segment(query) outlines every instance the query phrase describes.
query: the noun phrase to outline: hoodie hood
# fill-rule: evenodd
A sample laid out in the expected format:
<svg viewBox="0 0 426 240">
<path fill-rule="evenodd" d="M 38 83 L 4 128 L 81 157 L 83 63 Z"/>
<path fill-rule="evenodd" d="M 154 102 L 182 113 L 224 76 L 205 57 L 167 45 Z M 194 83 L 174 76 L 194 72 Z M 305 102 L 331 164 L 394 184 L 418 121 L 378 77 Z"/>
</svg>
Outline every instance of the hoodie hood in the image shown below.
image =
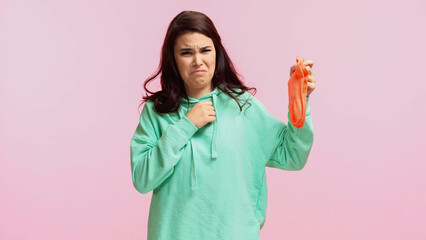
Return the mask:
<svg viewBox="0 0 426 240">
<path fill-rule="evenodd" d="M 212 104 L 215 110 L 216 117 L 215 121 L 211 122 L 213 125 L 213 133 L 211 143 L 211 159 L 216 161 L 217 157 L 217 140 L 218 122 L 219 118 L 218 114 L 218 110 L 216 106 L 217 102 L 217 96 L 223 93 L 217 86 L 214 90 L 204 95 L 197 99 L 188 96 L 188 99 L 182 97 L 182 102 L 181 106 L 178 111 L 179 119 L 185 116 L 196 103 L 203 101 L 208 101 L 206 100 L 212 101 Z M 198 189 L 197 175 L 196 162 L 198 157 L 196 152 L 197 146 L 191 138 L 189 143 L 191 147 L 191 178 L 191 185 L 192 190 Z"/>
</svg>

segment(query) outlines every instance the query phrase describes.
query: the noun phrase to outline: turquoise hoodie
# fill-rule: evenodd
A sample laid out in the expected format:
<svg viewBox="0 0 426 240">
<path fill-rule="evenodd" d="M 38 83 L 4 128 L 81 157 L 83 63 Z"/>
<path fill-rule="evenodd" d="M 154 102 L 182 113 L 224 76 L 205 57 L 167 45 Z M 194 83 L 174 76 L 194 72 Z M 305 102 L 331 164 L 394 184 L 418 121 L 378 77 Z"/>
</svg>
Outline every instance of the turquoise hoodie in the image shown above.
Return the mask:
<svg viewBox="0 0 426 240">
<path fill-rule="evenodd" d="M 188 97 L 189 101 L 183 98 L 181 107 L 176 113 L 164 114 L 156 112 L 152 101 L 146 102 L 141 113 L 139 123 L 131 141 L 131 165 L 133 185 L 141 194 L 153 191 L 151 201 L 148 222 L 148 240 L 199 240 L 204 239 L 217 240 L 260 240 L 259 232 L 265 222 L 267 201 L 266 166 L 286 170 L 301 170 L 306 164 L 313 142 L 313 130 L 308 97 L 305 125 L 299 129 L 291 125 L 287 125 L 270 114 L 259 100 L 246 91 L 239 98 L 241 104 L 248 100 L 241 112 L 236 102 L 217 87 L 211 92 L 196 99 Z M 186 113 L 198 102 L 207 100 L 212 101 L 216 114 L 216 120 L 205 125 L 199 129 L 186 117 Z"/>
</svg>

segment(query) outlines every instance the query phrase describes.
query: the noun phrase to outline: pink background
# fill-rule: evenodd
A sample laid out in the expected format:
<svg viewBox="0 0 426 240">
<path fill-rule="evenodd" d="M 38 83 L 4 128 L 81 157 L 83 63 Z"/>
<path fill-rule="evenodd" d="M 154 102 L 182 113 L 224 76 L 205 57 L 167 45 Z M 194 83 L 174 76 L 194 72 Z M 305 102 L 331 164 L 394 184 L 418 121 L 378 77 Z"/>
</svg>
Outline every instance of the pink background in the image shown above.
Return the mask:
<svg viewBox="0 0 426 240">
<path fill-rule="evenodd" d="M 130 140 L 138 122 L 138 106 L 142 93 L 142 83 L 158 66 L 160 50 L 166 29 L 172 18 L 182 10 L 190 9 L 204 12 L 213 20 L 232 59 L 247 85 L 257 87 L 257 97 L 273 115 L 287 123 L 287 85 L 289 70 L 297 54 L 316 63 L 313 68 L 317 83 L 310 101 L 315 131 L 314 145 L 307 165 L 302 171 L 292 172 L 267 168 L 269 192 L 267 219 L 261 234 L 262 240 L 275 239 L 426 239 L 426 195 L 425 121 L 426 109 L 422 102 L 425 96 L 426 4 L 424 0 L 392 1 L 234 1 L 153 1 L 146 3 L 139 1 L 111 1 L 0 0 L 0 239 L 145 239 L 151 193 L 143 195 L 133 189 L 130 168 Z"/>
</svg>

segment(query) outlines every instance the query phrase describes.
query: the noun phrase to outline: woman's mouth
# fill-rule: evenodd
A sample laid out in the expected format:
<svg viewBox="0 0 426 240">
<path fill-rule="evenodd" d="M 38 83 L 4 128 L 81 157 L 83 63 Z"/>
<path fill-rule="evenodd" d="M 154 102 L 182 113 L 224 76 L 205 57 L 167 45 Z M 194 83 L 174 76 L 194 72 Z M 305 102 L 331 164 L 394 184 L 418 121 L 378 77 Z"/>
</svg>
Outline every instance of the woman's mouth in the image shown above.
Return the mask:
<svg viewBox="0 0 426 240">
<path fill-rule="evenodd" d="M 190 74 L 203 74 L 208 71 L 204 70 L 197 70 L 195 71 L 194 71 Z"/>
</svg>

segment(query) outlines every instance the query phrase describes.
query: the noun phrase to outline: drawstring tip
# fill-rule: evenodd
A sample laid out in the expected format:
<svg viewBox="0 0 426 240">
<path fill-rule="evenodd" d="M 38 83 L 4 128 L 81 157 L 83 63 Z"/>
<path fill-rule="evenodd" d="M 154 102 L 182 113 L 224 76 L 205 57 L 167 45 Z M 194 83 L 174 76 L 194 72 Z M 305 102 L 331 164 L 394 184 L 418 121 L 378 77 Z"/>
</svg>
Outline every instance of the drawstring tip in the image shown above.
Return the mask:
<svg viewBox="0 0 426 240">
<path fill-rule="evenodd" d="M 198 186 L 194 186 L 193 184 L 192 189 L 193 190 L 197 190 L 198 188 Z"/>
<path fill-rule="evenodd" d="M 217 153 L 218 152 L 214 151 L 212 153 L 212 159 L 217 159 Z"/>
</svg>

